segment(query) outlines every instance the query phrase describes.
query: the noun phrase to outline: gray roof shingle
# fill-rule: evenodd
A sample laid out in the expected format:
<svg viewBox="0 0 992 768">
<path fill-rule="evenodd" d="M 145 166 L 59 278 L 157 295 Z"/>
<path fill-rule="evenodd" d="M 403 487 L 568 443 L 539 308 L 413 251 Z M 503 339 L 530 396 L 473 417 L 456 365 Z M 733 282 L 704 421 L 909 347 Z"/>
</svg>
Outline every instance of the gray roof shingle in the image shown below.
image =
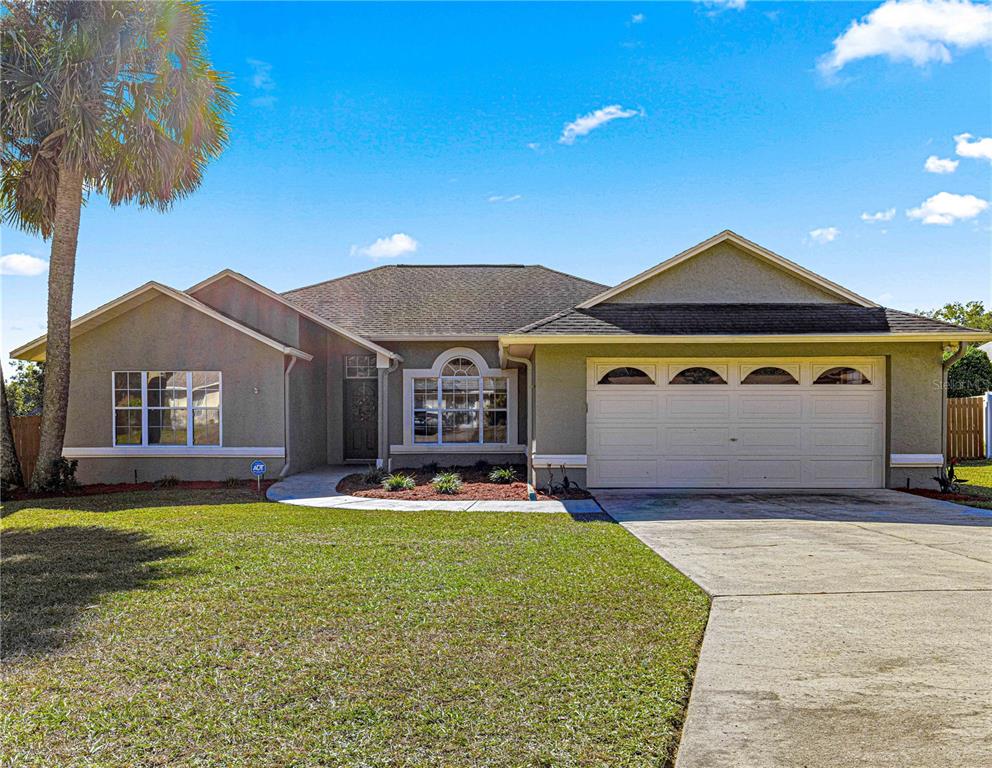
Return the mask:
<svg viewBox="0 0 992 768">
<path fill-rule="evenodd" d="M 575 305 L 605 290 L 606 286 L 539 266 L 509 265 L 387 265 L 283 293 L 287 300 L 353 332 L 372 339 L 388 336 L 453 336 L 496 335 L 508 332 Z"/>
<path fill-rule="evenodd" d="M 536 335 L 605 335 L 628 334 L 651 335 L 784 335 L 838 333 L 938 333 L 950 330 L 970 330 L 948 323 L 888 308 L 826 303 L 771 304 L 766 303 L 698 304 L 662 304 L 604 303 L 588 309 L 568 309 L 519 329 L 517 333 Z"/>
</svg>

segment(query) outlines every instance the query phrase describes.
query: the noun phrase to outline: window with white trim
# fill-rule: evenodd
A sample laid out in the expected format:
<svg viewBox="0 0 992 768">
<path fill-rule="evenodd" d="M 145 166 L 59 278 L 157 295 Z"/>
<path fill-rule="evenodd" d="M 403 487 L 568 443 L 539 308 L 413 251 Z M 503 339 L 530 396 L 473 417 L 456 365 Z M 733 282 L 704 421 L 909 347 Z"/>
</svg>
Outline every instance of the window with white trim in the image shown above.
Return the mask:
<svg viewBox="0 0 992 768">
<path fill-rule="evenodd" d="M 508 384 L 506 376 L 483 376 L 475 363 L 468 358 L 456 356 L 447 361 L 440 370 L 441 376 L 419 377 L 412 379 L 412 397 L 413 441 L 417 444 L 494 444 L 506 443 L 508 439 Z"/>
<path fill-rule="evenodd" d="M 222 442 L 221 417 L 221 375 L 219 371 L 117 371 L 113 372 L 114 446 L 220 446 Z"/>
</svg>

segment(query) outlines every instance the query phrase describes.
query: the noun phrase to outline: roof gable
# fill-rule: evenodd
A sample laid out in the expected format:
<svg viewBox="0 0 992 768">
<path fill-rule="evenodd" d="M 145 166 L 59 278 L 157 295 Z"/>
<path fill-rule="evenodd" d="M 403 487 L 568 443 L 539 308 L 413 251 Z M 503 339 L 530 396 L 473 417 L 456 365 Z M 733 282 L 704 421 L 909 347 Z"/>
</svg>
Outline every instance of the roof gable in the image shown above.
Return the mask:
<svg viewBox="0 0 992 768">
<path fill-rule="evenodd" d="M 191 296 L 160 283 L 151 281 L 77 318 L 70 324 L 70 338 L 75 338 L 108 322 L 144 304 L 157 296 L 164 296 L 182 303 L 240 332 L 284 353 L 307 360 L 313 360 L 312 356 L 296 348 L 282 343 L 230 318 Z M 12 351 L 10 357 L 17 359 L 39 361 L 44 360 L 47 343 L 47 333 Z"/>
<path fill-rule="evenodd" d="M 732 232 L 727 230 L 580 304 L 578 308 L 590 308 L 603 303 L 748 303 L 844 303 L 873 308 L 876 304 Z"/>
</svg>

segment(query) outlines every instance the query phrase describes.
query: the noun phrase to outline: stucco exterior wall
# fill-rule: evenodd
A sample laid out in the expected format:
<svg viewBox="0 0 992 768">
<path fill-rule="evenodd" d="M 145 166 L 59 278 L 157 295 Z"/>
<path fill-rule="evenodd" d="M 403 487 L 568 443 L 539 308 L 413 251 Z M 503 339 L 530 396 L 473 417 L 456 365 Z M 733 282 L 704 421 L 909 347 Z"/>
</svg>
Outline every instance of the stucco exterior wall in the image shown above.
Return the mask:
<svg viewBox="0 0 992 768">
<path fill-rule="evenodd" d="M 609 303 L 734 303 L 738 302 L 797 303 L 839 302 L 838 298 L 814 285 L 786 273 L 769 263 L 750 255 L 731 243 L 723 242 L 609 299 Z"/>
<path fill-rule="evenodd" d="M 299 318 L 299 348 L 315 357 L 312 361 L 298 360 L 289 375 L 290 400 L 289 415 L 290 472 L 294 473 L 325 464 L 327 457 L 327 420 L 328 403 L 326 395 L 328 368 L 328 346 L 326 338 L 330 332 L 305 318 Z"/>
<path fill-rule="evenodd" d="M 325 413 L 327 446 L 326 451 L 326 460 L 328 464 L 341 464 L 344 460 L 344 361 L 346 355 L 367 355 L 371 354 L 367 349 L 333 333 L 328 333 L 325 345 L 327 365 L 326 369 L 325 394 L 326 409 Z"/>
<path fill-rule="evenodd" d="M 243 324 L 289 346 L 301 348 L 301 319 L 297 312 L 272 299 L 240 281 L 230 277 L 224 277 L 192 294 L 197 299 Z"/>
<path fill-rule="evenodd" d="M 381 345 L 401 355 L 404 363 L 387 378 L 388 393 L 388 432 L 390 445 L 403 444 L 403 369 L 426 369 L 431 367 L 439 355 L 448 350 L 458 347 L 466 347 L 477 351 L 491 368 L 500 368 L 498 343 L 494 341 L 463 340 L 465 341 L 395 342 L 381 341 Z M 393 467 L 415 467 L 432 462 L 452 466 L 468 466 L 483 458 L 494 464 L 510 462 L 523 463 L 525 455 L 487 452 L 481 447 L 478 452 L 466 453 L 445 453 L 435 450 L 417 454 L 397 454 L 391 457 Z M 526 415 L 527 411 L 525 370 L 514 365 L 506 366 L 517 370 L 517 425 L 518 443 L 524 445 L 526 438 Z"/>
<path fill-rule="evenodd" d="M 736 345 L 732 344 L 583 344 L 537 345 L 534 354 L 535 377 L 536 453 L 541 454 L 586 454 L 586 359 L 590 357 L 700 357 L 885 356 L 887 361 L 886 463 L 890 453 L 940 454 L 942 443 L 941 344 L 901 342 L 856 344 L 825 343 Z M 890 487 L 904 487 L 908 478 L 912 486 L 931 486 L 932 469 L 888 469 L 886 484 Z M 570 478 L 584 484 L 585 471 L 577 469 L 568 472 Z"/>
<path fill-rule="evenodd" d="M 221 370 L 223 441 L 226 447 L 283 447 L 283 353 L 170 298 L 161 295 L 73 340 L 71 348 L 71 377 L 65 447 L 111 447 L 113 443 L 113 411 L 112 372 L 118 370 Z M 248 477 L 249 458 L 80 458 L 77 478 L 82 482 L 134 482 L 155 480 L 170 474 L 183 479 L 224 479 L 230 476 Z M 282 459 L 266 458 L 270 477 L 280 472 Z"/>
</svg>

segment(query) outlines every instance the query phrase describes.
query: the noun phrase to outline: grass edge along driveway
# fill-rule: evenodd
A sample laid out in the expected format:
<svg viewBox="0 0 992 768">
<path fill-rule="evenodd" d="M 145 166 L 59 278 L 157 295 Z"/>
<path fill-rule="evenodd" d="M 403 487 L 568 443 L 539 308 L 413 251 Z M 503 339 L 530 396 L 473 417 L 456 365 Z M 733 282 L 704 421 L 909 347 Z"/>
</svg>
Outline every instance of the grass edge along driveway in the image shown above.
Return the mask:
<svg viewBox="0 0 992 768">
<path fill-rule="evenodd" d="M 330 511 L 247 501 L 236 493 L 162 491 L 5 505 L 2 527 L 3 694 L 1 763 L 22 765 L 371 766 L 664 766 L 674 754 L 709 605 L 701 590 L 614 523 L 559 515 L 474 513 Z"/>
</svg>

